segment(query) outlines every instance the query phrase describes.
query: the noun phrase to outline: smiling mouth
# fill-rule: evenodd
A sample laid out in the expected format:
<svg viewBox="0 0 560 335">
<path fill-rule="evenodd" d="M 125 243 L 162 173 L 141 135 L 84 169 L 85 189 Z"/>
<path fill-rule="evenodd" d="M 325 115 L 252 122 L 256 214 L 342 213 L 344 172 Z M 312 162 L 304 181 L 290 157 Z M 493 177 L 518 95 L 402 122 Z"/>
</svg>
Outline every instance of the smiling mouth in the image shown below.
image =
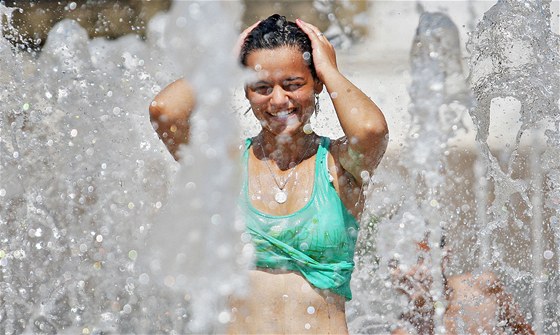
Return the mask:
<svg viewBox="0 0 560 335">
<path fill-rule="evenodd" d="M 295 109 L 293 110 L 285 111 L 281 111 L 274 114 L 266 112 L 272 117 L 279 118 L 287 118 L 292 115 L 295 115 L 296 111 Z"/>
</svg>

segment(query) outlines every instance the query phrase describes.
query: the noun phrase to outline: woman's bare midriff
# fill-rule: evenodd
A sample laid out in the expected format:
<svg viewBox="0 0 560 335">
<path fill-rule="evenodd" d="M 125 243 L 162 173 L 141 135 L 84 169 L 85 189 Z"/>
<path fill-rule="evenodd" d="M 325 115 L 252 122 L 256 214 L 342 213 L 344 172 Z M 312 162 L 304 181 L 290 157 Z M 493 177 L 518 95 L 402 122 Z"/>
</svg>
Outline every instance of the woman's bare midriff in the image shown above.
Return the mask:
<svg viewBox="0 0 560 335">
<path fill-rule="evenodd" d="M 348 334 L 345 313 L 345 298 L 329 291 L 316 289 L 304 278 L 297 272 L 289 272 L 278 270 L 258 269 L 250 271 L 249 278 L 249 288 L 247 294 L 241 297 L 232 297 L 230 301 L 232 312 L 232 320 L 228 333 L 233 334 L 242 334 L 246 333 L 261 334 Z"/>
</svg>

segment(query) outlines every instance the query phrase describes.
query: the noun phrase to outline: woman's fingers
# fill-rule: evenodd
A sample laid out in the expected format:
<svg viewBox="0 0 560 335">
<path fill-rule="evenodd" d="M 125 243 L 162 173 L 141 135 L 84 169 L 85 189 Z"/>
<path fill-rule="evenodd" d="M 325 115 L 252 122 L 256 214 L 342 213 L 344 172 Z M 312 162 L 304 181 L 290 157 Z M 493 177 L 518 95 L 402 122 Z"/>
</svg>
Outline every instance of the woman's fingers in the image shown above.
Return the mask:
<svg viewBox="0 0 560 335">
<path fill-rule="evenodd" d="M 303 30 L 304 30 L 311 40 L 318 40 L 322 37 L 324 37 L 324 34 L 316 27 L 315 26 L 300 19 L 296 19 L 296 24 Z"/>
<path fill-rule="evenodd" d="M 240 55 L 241 49 L 245 40 L 248 35 L 261 21 L 262 20 L 259 20 L 247 28 L 240 34 L 233 51 L 235 57 L 239 57 Z"/>
<path fill-rule="evenodd" d="M 297 18 L 296 23 L 307 35 L 310 38 L 313 50 L 313 60 L 318 77 L 321 81 L 325 82 L 323 75 L 324 74 L 333 69 L 337 70 L 336 57 L 335 49 L 332 45 L 319 29 L 313 25 L 303 21 Z"/>
</svg>

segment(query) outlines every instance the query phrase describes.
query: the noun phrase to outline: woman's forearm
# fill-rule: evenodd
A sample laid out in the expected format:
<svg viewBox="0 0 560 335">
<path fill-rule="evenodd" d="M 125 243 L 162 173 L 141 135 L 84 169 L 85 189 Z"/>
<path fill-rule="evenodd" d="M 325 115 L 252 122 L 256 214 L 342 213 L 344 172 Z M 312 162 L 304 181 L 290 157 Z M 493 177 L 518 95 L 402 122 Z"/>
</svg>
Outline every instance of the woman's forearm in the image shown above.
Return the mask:
<svg viewBox="0 0 560 335">
<path fill-rule="evenodd" d="M 364 167 L 371 166 L 372 162 L 377 162 L 384 153 L 387 143 L 388 128 L 384 115 L 375 103 L 335 68 L 331 71 L 323 74 L 324 83 L 331 98 L 343 131 L 347 138 L 350 149 L 355 153 L 362 156 Z"/>
<path fill-rule="evenodd" d="M 387 125 L 383 114 L 376 104 L 358 88 L 343 75 L 337 71 L 333 71 L 325 76 L 325 85 L 331 98 L 343 130 L 346 136 L 351 140 L 352 148 L 361 152 L 369 150 L 371 141 L 383 138 L 387 135 L 388 131 Z"/>
</svg>

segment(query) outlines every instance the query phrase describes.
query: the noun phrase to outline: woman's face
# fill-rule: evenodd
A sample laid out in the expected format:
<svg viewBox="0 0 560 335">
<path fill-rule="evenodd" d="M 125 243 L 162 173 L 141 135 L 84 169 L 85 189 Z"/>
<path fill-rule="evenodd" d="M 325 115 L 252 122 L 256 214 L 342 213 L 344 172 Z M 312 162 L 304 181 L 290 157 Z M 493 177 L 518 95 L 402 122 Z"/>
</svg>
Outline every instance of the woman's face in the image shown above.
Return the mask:
<svg viewBox="0 0 560 335">
<path fill-rule="evenodd" d="M 251 52 L 247 58 L 247 67 L 256 71 L 256 80 L 245 86 L 246 96 L 256 117 L 260 122 L 263 128 L 276 135 L 286 135 L 290 136 L 303 131 L 303 127 L 314 111 L 315 105 L 314 95 L 322 90 L 322 83 L 315 81 L 308 66 L 305 62 L 302 53 L 294 47 L 282 47 L 275 49 L 262 49 Z"/>
</svg>

